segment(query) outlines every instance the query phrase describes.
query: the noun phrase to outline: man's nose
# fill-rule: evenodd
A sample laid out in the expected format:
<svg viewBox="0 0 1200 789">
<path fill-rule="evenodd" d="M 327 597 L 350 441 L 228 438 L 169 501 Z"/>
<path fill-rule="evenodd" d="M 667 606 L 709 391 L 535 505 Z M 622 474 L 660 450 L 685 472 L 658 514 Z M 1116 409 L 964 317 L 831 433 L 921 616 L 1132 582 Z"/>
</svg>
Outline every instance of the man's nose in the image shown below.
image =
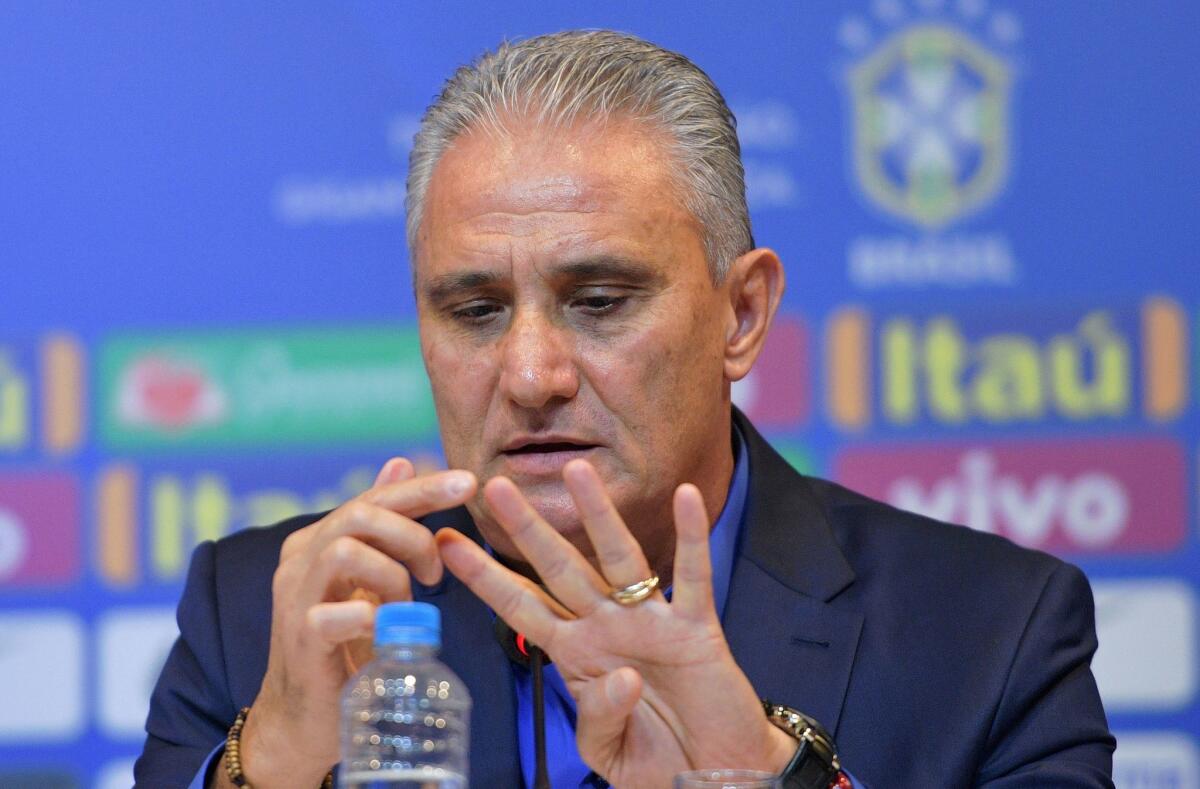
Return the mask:
<svg viewBox="0 0 1200 789">
<path fill-rule="evenodd" d="M 573 346 L 569 331 L 535 310 L 517 310 L 503 340 L 500 386 L 503 394 L 521 407 L 536 408 L 542 407 L 557 399 L 571 399 L 578 392 L 579 380 L 574 361 Z"/>
</svg>

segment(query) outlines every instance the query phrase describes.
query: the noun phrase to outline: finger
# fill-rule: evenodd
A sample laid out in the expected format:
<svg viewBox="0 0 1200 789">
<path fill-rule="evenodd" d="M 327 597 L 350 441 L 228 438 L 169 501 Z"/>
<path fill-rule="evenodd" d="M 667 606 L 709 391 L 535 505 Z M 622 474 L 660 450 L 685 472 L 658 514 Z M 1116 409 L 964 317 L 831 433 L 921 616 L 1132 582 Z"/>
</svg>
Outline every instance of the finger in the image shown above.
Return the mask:
<svg viewBox="0 0 1200 789">
<path fill-rule="evenodd" d="M 407 479 L 374 487 L 360 495 L 357 499 L 412 518 L 418 518 L 433 512 L 461 505 L 476 492 L 476 479 L 472 473 L 462 470 L 448 470 L 415 478 Z"/>
<path fill-rule="evenodd" d="M 697 487 L 691 484 L 683 484 L 676 489 L 673 504 L 676 538 L 676 545 L 673 570 L 673 586 L 672 609 L 682 615 L 696 619 L 716 616 L 713 595 L 711 562 L 709 551 L 709 519 L 702 495 Z"/>
<path fill-rule="evenodd" d="M 348 537 L 363 541 L 405 565 L 422 584 L 433 585 L 440 581 L 443 571 L 432 533 L 427 527 L 395 512 L 355 499 L 340 507 L 322 521 L 320 527 L 307 542 L 306 548 L 311 557 L 316 557 L 335 541 Z M 310 569 L 315 558 L 309 561 Z"/>
<path fill-rule="evenodd" d="M 373 632 L 375 611 L 374 607 L 364 600 L 323 603 L 310 607 L 306 614 L 306 621 L 310 629 L 331 648 L 348 641 L 371 636 Z"/>
<path fill-rule="evenodd" d="M 409 479 L 415 476 L 415 469 L 412 463 L 407 458 L 399 457 L 393 457 L 382 466 L 375 480 L 373 487 Z"/>
<path fill-rule="evenodd" d="M 622 667 L 590 681 L 584 686 L 577 699 L 577 724 L 576 735 L 579 754 L 588 764 L 612 764 L 612 759 L 621 749 L 629 718 L 641 695 L 642 681 L 640 674 L 630 667 Z"/>
<path fill-rule="evenodd" d="M 495 477 L 484 486 L 484 498 L 497 522 L 503 527 L 517 548 L 537 573 L 540 580 L 555 597 L 577 615 L 585 615 L 606 598 L 609 591 L 608 584 L 569 541 L 541 518 L 512 481 L 504 477 Z"/>
<path fill-rule="evenodd" d="M 427 585 L 434 585 L 441 579 L 442 567 L 431 537 L 422 541 L 420 533 L 428 534 L 428 529 L 409 520 L 435 511 L 458 506 L 475 493 L 475 478 L 470 472 L 455 471 L 429 475 L 420 479 L 406 479 L 374 487 L 338 508 L 316 523 L 292 533 L 285 539 L 280 556 L 281 563 L 304 551 L 319 552 L 329 541 L 350 533 L 368 540 L 398 560 L 409 562 L 418 580 Z M 379 474 L 402 475 L 409 473 L 411 464 L 401 458 L 394 465 L 391 460 Z M 381 527 L 381 523 L 390 523 L 392 528 L 408 525 L 391 536 Z M 378 513 L 377 508 L 403 516 L 400 521 Z M 412 534 L 407 533 L 413 525 L 420 529 Z"/>
<path fill-rule="evenodd" d="M 584 460 L 573 460 L 564 467 L 564 479 L 580 513 L 585 529 L 594 548 L 603 575 L 612 587 L 622 588 L 646 579 L 652 575 L 652 571 L 638 542 L 629 531 L 606 491 L 603 482 L 591 464 Z"/>
<path fill-rule="evenodd" d="M 351 537 L 341 537 L 325 547 L 311 571 L 297 602 L 304 606 L 310 598 L 313 602 L 335 602 L 349 599 L 360 589 L 376 593 L 383 601 L 406 601 L 412 599 L 410 575 L 404 566 L 370 545 Z"/>
<path fill-rule="evenodd" d="M 436 535 L 437 543 L 446 567 L 505 622 L 553 655 L 553 639 L 559 623 L 572 615 L 530 580 L 502 566 L 473 541 L 451 528 L 442 528 Z"/>
</svg>

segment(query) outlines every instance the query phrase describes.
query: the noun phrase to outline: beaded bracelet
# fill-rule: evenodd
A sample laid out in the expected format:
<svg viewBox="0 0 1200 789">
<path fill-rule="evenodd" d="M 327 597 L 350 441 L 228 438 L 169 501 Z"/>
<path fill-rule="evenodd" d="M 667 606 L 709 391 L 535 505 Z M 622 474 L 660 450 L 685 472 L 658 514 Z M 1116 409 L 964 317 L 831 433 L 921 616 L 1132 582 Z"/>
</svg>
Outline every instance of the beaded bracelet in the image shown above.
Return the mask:
<svg viewBox="0 0 1200 789">
<path fill-rule="evenodd" d="M 227 777 L 233 785 L 242 789 L 253 789 L 244 776 L 240 761 L 240 738 L 247 718 L 250 711 L 250 707 L 242 707 L 227 735 L 224 753 L 224 764 Z M 333 789 L 333 778 L 331 770 L 323 779 L 320 789 Z"/>
</svg>

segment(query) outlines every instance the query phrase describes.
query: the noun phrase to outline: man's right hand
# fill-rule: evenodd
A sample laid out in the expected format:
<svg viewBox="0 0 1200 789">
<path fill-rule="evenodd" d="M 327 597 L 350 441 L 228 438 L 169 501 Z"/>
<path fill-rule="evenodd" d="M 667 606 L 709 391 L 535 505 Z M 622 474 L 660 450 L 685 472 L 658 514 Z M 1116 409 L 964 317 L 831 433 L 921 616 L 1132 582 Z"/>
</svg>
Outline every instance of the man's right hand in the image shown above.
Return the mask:
<svg viewBox="0 0 1200 789">
<path fill-rule="evenodd" d="M 352 670 L 349 646 L 372 636 L 376 602 L 412 600 L 411 577 L 426 585 L 437 584 L 444 571 L 432 533 L 414 518 L 463 504 L 475 493 L 477 483 L 471 472 L 452 470 L 417 477 L 409 460 L 395 457 L 384 465 L 372 488 L 328 514 L 325 518 L 291 534 L 285 541 L 274 577 L 270 649 L 267 670 L 241 736 L 241 765 L 248 782 L 257 789 L 318 787 L 325 773 L 339 760 L 340 696 Z M 209 787 L 230 786 L 222 764 L 215 771 Z"/>
</svg>

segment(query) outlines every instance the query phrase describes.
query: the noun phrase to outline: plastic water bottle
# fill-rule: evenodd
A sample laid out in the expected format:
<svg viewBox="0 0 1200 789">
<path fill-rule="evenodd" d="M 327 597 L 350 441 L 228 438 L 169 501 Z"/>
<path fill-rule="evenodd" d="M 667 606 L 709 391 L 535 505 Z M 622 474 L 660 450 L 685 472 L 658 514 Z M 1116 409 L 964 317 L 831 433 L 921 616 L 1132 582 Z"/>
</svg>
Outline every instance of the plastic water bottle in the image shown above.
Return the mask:
<svg viewBox="0 0 1200 789">
<path fill-rule="evenodd" d="M 469 693 L 460 679 L 436 658 L 440 645 L 440 611 L 430 604 L 416 602 L 381 604 L 376 615 L 375 659 L 348 683 L 342 699 L 341 761 L 338 785 L 344 789 L 465 789 L 468 784 Z"/>
</svg>

